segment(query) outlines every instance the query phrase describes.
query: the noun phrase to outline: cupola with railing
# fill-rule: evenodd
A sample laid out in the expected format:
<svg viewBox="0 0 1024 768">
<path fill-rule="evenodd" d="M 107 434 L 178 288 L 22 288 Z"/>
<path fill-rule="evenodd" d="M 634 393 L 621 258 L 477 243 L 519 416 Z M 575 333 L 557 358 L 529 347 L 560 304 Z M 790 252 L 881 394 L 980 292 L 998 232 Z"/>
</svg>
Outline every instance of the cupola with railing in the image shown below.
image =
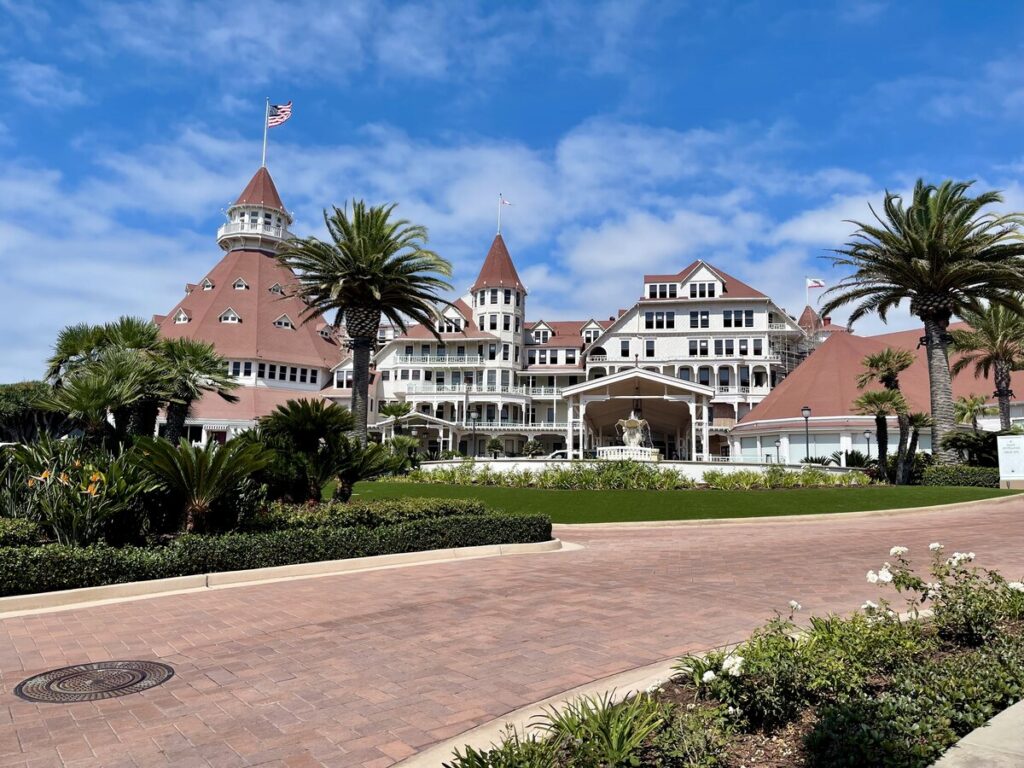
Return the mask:
<svg viewBox="0 0 1024 768">
<path fill-rule="evenodd" d="M 252 178 L 237 200 L 226 211 L 227 221 L 217 229 L 217 242 L 223 250 L 228 251 L 242 249 L 278 252 L 292 236 L 288 228 L 293 221 L 292 215 L 285 209 L 272 178 L 265 167 L 261 167 Z"/>
</svg>

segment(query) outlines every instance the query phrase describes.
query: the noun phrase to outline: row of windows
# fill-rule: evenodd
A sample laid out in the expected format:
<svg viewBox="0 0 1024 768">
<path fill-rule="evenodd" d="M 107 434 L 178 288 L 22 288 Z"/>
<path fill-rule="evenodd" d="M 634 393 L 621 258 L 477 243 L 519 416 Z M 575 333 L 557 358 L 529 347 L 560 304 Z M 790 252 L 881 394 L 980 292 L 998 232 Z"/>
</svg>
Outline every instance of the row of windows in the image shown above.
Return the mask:
<svg viewBox="0 0 1024 768">
<path fill-rule="evenodd" d="M 463 319 L 460 317 L 453 318 L 445 317 L 438 322 L 437 329 L 439 333 L 454 333 L 461 332 L 462 328 Z"/>
<path fill-rule="evenodd" d="M 490 360 L 500 359 L 506 361 L 513 360 L 517 363 L 520 359 L 520 346 L 515 345 L 491 343 L 486 345 L 482 344 L 477 346 L 477 354 Z M 419 354 L 423 356 L 430 356 L 445 357 L 448 349 L 439 345 L 436 352 L 432 352 L 430 344 L 421 344 Z M 458 345 L 455 349 L 455 356 L 459 357 L 467 355 L 466 346 Z M 410 356 L 415 354 L 413 345 L 405 345 L 404 354 Z"/>
<path fill-rule="evenodd" d="M 738 366 L 736 381 L 732 376 L 732 370 L 728 367 L 722 367 L 718 369 L 718 386 L 731 386 L 738 385 L 742 387 L 750 387 L 752 382 L 755 387 L 767 386 L 769 380 L 763 371 L 755 371 L 751 380 L 751 370 L 749 366 Z M 697 369 L 697 383 L 708 386 L 712 384 L 713 369 L 708 366 L 702 366 Z M 678 372 L 678 378 L 687 381 L 693 381 L 693 370 L 687 367 L 681 367 Z"/>
<path fill-rule="evenodd" d="M 577 349 L 528 349 L 528 364 L 533 365 L 537 364 L 542 365 L 556 365 L 560 363 L 567 365 L 575 365 L 577 362 Z"/>
<path fill-rule="evenodd" d="M 708 339 L 689 339 L 689 357 L 706 357 L 710 354 L 712 348 L 716 357 L 723 357 L 744 356 L 751 354 L 760 357 L 763 353 L 763 339 L 759 338 L 749 339 L 715 339 L 712 344 Z M 644 339 L 644 357 L 651 358 L 656 357 L 656 339 Z M 621 339 L 620 344 L 620 356 L 627 359 L 632 352 L 630 339 Z"/>
<path fill-rule="evenodd" d="M 649 311 L 645 313 L 645 328 L 650 329 L 675 329 L 675 312 L 671 311 L 663 312 L 659 311 L 657 312 Z"/>
<path fill-rule="evenodd" d="M 511 305 L 514 298 L 514 303 L 517 308 L 521 305 L 522 296 L 518 290 L 493 288 L 488 290 L 486 289 L 477 291 L 475 306 L 483 306 L 487 304 L 495 305 L 502 303 L 505 305 Z"/>
<path fill-rule="evenodd" d="M 655 283 L 647 285 L 647 296 L 651 299 L 677 298 L 679 287 L 678 283 Z M 716 282 L 693 282 L 689 284 L 689 294 L 690 298 L 713 298 L 716 294 Z"/>
<path fill-rule="evenodd" d="M 256 367 L 257 378 L 302 383 L 309 383 L 314 384 L 318 383 L 319 371 L 314 368 L 297 367 L 259 362 Z M 252 376 L 253 368 L 253 361 L 227 361 L 226 366 L 230 375 L 237 378 L 242 377 L 247 378 Z"/>
<path fill-rule="evenodd" d="M 520 317 L 508 314 L 492 314 L 478 316 L 478 327 L 482 330 L 497 331 L 499 324 L 499 316 L 501 319 L 502 330 L 509 331 L 519 332 L 520 328 Z"/>
<path fill-rule="evenodd" d="M 250 224 L 255 225 L 259 223 L 260 219 L 259 212 L 254 210 L 248 211 L 240 210 L 235 213 L 232 220 L 241 223 L 245 222 L 247 215 Z M 273 222 L 278 226 L 282 226 L 282 219 L 280 215 L 272 216 L 272 213 L 263 213 L 263 223 L 269 227 Z"/>
<path fill-rule="evenodd" d="M 754 310 L 725 310 L 722 314 L 722 325 L 726 328 L 754 327 Z M 689 316 L 689 328 L 710 328 L 710 311 L 690 311 Z"/>
</svg>

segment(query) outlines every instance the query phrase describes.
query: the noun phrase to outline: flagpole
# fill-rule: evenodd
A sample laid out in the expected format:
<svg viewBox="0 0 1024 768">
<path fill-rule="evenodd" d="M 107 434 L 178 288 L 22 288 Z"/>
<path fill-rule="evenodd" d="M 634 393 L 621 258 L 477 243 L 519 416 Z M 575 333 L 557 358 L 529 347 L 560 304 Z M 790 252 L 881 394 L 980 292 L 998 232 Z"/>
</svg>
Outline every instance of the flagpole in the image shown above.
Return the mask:
<svg viewBox="0 0 1024 768">
<path fill-rule="evenodd" d="M 498 201 L 497 214 L 497 234 L 500 235 L 501 233 L 501 219 L 502 199 L 502 195 L 499 191 Z"/>
<path fill-rule="evenodd" d="M 809 280 L 807 276 L 805 276 L 805 299 L 806 297 L 805 305 L 810 307 L 809 294 Z"/>
<path fill-rule="evenodd" d="M 261 167 L 266 167 L 267 135 L 268 137 L 269 107 L 269 96 L 266 99 L 263 140 L 262 155 Z"/>
</svg>

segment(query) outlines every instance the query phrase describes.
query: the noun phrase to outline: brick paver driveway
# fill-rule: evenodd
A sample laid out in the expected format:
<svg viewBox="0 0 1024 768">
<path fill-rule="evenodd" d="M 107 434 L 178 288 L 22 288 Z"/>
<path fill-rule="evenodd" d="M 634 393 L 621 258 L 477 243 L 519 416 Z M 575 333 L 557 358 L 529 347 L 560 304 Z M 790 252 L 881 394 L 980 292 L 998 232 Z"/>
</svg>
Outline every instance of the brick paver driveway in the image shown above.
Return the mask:
<svg viewBox="0 0 1024 768">
<path fill-rule="evenodd" d="M 347 766 L 383 766 L 509 711 L 592 680 L 685 652 L 735 641 L 792 598 L 808 611 L 849 610 L 880 593 L 863 576 L 881 563 L 893 543 L 923 554 L 931 540 L 978 553 L 980 563 L 1019 578 L 1024 572 L 1024 501 L 898 516 L 644 529 L 561 527 L 558 536 L 586 546 L 580 551 L 475 560 L 179 595 L 0 620 L 0 765 Z M 178 672 L 167 684 L 140 694 L 95 703 L 32 705 L 10 693 L 22 677 L 52 668 L 91 660 L 162 659 Z"/>
</svg>

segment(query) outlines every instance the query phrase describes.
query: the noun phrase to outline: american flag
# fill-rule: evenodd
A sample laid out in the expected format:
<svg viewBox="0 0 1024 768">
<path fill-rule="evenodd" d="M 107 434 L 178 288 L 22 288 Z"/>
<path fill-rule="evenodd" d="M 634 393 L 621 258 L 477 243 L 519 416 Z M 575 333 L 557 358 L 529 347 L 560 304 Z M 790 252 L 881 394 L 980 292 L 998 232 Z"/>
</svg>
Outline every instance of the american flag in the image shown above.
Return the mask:
<svg viewBox="0 0 1024 768">
<path fill-rule="evenodd" d="M 269 108 L 267 122 L 268 127 L 274 127 L 282 124 L 288 120 L 291 116 L 292 110 L 292 101 L 282 105 L 270 105 Z"/>
</svg>

